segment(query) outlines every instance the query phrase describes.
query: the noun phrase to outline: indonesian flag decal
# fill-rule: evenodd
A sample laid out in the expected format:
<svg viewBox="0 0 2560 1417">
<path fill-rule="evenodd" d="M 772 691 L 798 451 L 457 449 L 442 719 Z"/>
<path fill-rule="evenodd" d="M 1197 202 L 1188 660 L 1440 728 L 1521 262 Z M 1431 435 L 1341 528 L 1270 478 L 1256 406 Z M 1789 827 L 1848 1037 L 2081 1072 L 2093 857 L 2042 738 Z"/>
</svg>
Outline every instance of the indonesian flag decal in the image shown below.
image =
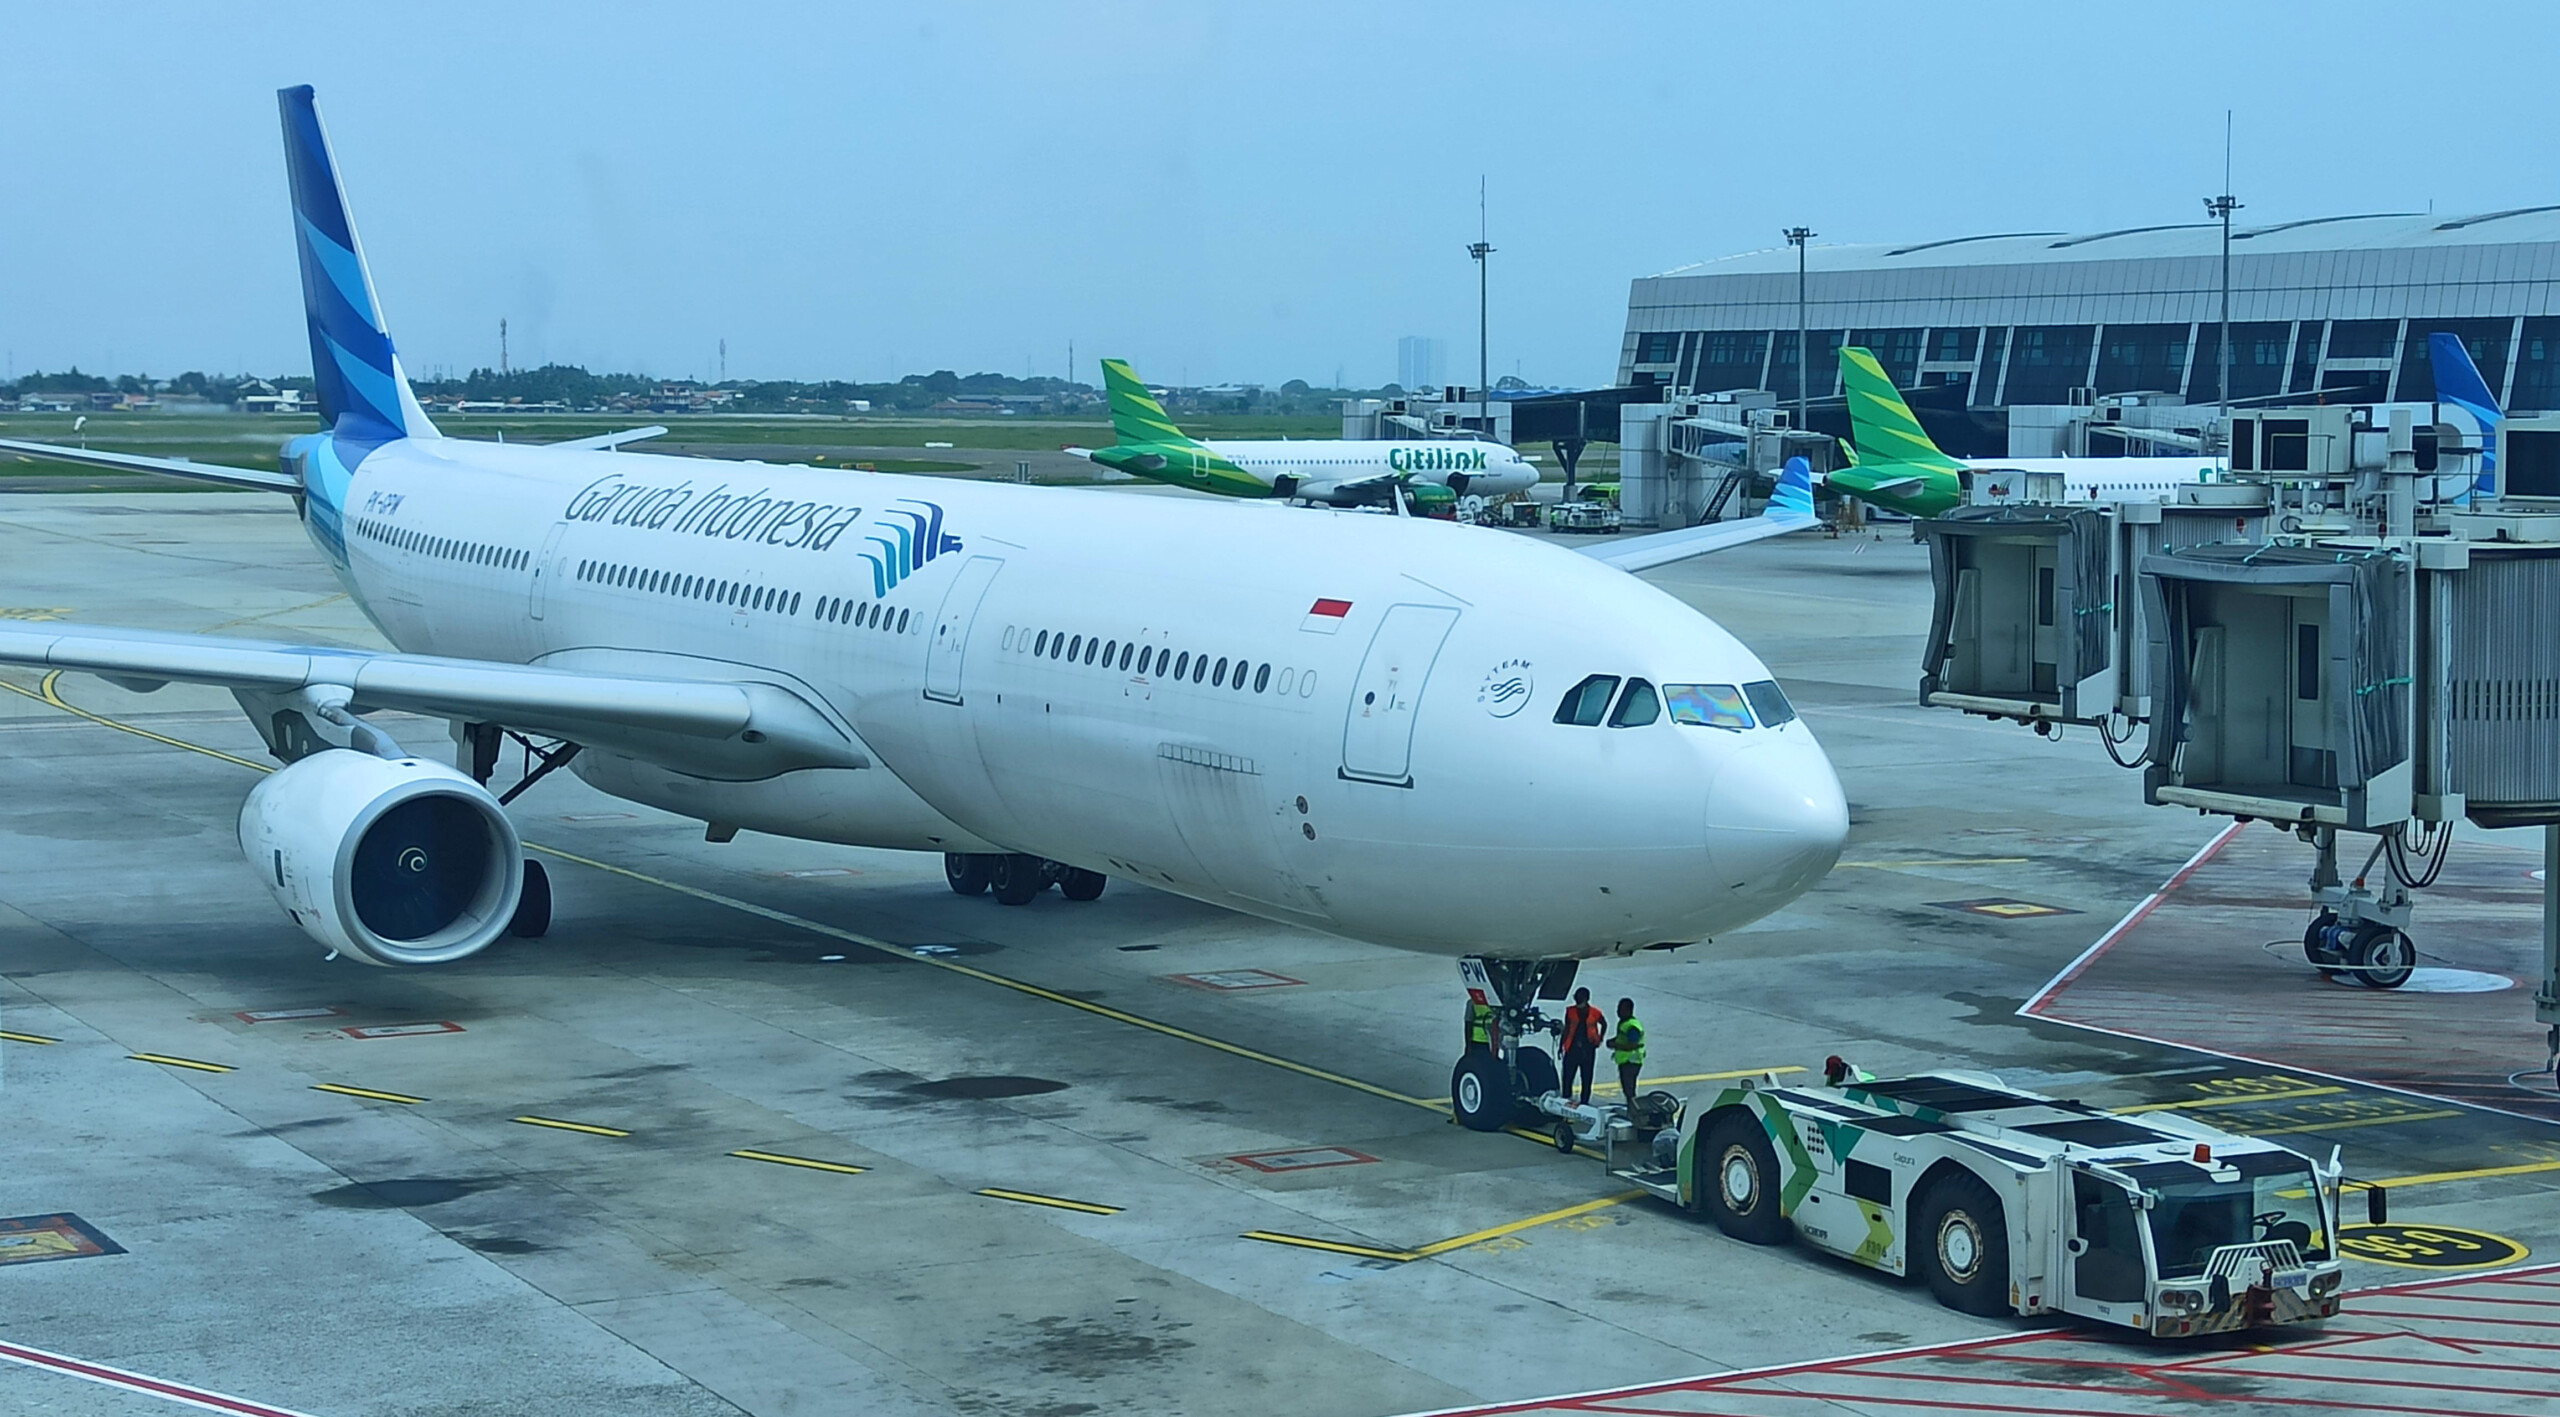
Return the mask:
<svg viewBox="0 0 2560 1417">
<path fill-rule="evenodd" d="M 1352 607 L 1351 601 L 1332 598 L 1317 598 L 1302 623 L 1302 630 L 1315 633 L 1336 634 Z"/>
</svg>

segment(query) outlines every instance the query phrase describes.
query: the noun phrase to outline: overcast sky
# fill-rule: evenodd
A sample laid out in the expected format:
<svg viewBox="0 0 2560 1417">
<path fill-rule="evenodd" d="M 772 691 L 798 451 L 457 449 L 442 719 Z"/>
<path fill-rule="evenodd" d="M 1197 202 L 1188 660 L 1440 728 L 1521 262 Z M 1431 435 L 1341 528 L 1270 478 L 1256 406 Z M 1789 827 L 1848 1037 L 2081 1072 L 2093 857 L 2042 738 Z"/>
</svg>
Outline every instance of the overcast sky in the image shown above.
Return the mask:
<svg viewBox="0 0 2560 1417">
<path fill-rule="evenodd" d="M 413 373 L 495 363 L 501 316 L 516 360 L 703 377 L 724 338 L 733 377 L 874 379 L 937 368 L 1054 374 L 1120 354 L 1156 382 L 1389 380 L 1399 335 L 1435 335 L 1473 373 L 1478 174 L 1491 191 L 1494 371 L 1594 385 L 1613 376 L 1630 277 L 1776 243 L 1784 225 L 1808 223 L 1827 241 L 1915 240 L 2015 228 L 2081 230 L 2194 219 L 2221 182 L 2223 109 L 2236 109 L 2243 221 L 2384 210 L 2480 211 L 2560 201 L 2549 94 L 2560 49 L 2545 5 L 2004 4 L 1432 5 L 703 5 L 43 5 L 7 8 L 0 337 L 11 369 L 300 372 L 306 365 L 273 90 L 316 84 L 390 327 Z"/>
</svg>

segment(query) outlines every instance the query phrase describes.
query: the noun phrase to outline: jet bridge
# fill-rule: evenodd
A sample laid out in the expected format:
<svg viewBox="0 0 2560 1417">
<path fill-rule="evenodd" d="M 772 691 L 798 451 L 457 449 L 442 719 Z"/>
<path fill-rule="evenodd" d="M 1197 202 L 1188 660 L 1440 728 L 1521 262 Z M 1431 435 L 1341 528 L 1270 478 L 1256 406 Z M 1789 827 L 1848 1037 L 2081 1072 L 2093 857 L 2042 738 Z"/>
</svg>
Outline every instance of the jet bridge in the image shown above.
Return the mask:
<svg viewBox="0 0 2560 1417">
<path fill-rule="evenodd" d="M 2048 734 L 2067 724 L 2097 726 L 2119 764 L 2141 768 L 2146 803 L 2285 825 L 2315 849 L 2304 954 L 2322 972 L 2385 989 L 2407 982 L 2415 968 L 2411 892 L 2432 884 L 2458 825 L 2546 827 L 2545 976 L 2535 1002 L 2560 1062 L 2560 901 L 2547 888 L 2560 874 L 2560 640 L 2549 627 L 2560 602 L 2560 480 L 2513 476 L 2497 497 L 2482 488 L 2483 430 L 2458 406 L 2402 403 L 2244 410 L 2229 420 L 2229 471 L 2164 503 L 2074 504 L 2041 478 L 1975 479 L 1974 504 L 1920 526 L 1931 549 L 1936 603 L 1920 676 L 1923 703 L 2027 723 Z M 2345 876 L 2338 867 L 2340 835 L 2372 838 L 2363 868 Z"/>
</svg>

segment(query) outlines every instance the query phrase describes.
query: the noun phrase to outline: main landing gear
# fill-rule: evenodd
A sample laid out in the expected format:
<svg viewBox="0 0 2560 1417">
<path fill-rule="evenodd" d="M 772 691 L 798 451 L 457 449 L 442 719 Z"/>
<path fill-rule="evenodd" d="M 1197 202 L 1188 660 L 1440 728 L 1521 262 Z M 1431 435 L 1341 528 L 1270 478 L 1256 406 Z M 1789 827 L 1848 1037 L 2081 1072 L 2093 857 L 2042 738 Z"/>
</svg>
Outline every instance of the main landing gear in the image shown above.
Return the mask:
<svg viewBox="0 0 2560 1417">
<path fill-rule="evenodd" d="M 1561 1079 L 1550 1044 L 1532 1042 L 1533 1034 L 1560 1035 L 1563 1024 L 1538 1008 L 1539 1001 L 1569 998 L 1579 965 L 1575 960 L 1504 960 L 1469 955 L 1458 962 L 1469 997 L 1469 1024 L 1479 1005 L 1490 1007 L 1490 1038 L 1477 1039 L 1471 1027 L 1466 1051 L 1453 1070 L 1451 1089 L 1452 1114 L 1465 1126 L 1476 1131 L 1496 1131 L 1534 1113 L 1534 1100 L 1557 1090 Z"/>
<path fill-rule="evenodd" d="M 946 879 L 954 893 L 966 897 L 990 893 L 999 904 L 1014 906 L 1027 904 L 1054 884 L 1069 901 L 1091 901 L 1101 897 L 1108 879 L 1104 874 L 1029 855 L 945 853 Z"/>
</svg>

